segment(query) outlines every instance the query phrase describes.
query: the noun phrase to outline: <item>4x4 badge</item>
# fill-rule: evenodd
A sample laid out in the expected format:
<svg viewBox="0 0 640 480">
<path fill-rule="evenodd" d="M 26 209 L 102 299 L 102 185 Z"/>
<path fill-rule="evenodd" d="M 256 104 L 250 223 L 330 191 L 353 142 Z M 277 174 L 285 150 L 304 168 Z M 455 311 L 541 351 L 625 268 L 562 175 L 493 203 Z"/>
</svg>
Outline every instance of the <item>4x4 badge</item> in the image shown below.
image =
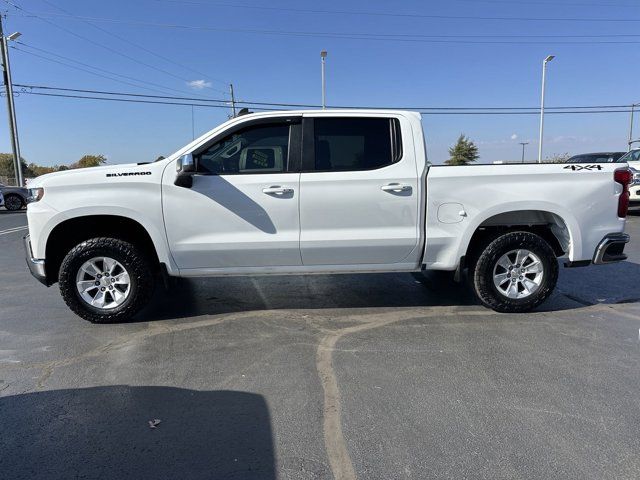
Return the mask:
<svg viewBox="0 0 640 480">
<path fill-rule="evenodd" d="M 587 170 L 591 171 L 592 170 L 602 170 L 603 167 L 600 165 L 568 165 L 563 168 L 565 169 L 570 169 L 574 171 Z"/>
</svg>

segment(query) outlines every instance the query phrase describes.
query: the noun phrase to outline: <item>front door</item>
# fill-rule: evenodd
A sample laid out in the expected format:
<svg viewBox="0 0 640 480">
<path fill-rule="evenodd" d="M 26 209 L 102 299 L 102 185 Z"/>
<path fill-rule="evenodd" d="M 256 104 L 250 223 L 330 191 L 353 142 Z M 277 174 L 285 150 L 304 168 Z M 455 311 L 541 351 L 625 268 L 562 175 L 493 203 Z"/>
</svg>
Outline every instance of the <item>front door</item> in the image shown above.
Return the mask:
<svg viewBox="0 0 640 480">
<path fill-rule="evenodd" d="M 175 263 L 184 273 L 215 269 L 244 271 L 259 270 L 265 267 L 290 266 L 301 265 L 299 246 L 299 220 L 298 201 L 300 176 L 297 163 L 300 150 L 300 119 L 289 118 L 247 124 L 216 139 L 194 152 L 198 172 L 194 177 L 191 189 L 174 185 L 175 175 L 167 170 L 163 184 L 163 205 L 168 241 Z"/>
<path fill-rule="evenodd" d="M 347 116 L 333 116 L 319 113 L 304 119 L 302 172 L 300 188 L 301 252 L 304 265 L 383 265 L 416 263 L 419 255 L 419 201 L 418 176 L 410 124 L 401 117 L 393 118 L 378 115 L 351 117 Z"/>
</svg>

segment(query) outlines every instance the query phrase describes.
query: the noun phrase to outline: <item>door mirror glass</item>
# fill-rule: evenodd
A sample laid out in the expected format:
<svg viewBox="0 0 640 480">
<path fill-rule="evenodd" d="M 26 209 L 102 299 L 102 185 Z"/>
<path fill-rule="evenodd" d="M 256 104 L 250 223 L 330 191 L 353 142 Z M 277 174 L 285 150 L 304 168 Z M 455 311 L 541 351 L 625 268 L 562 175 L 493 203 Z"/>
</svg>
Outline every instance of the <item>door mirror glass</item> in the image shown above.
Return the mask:
<svg viewBox="0 0 640 480">
<path fill-rule="evenodd" d="M 193 155 L 189 153 L 182 156 L 178 161 L 176 166 L 176 170 L 180 173 L 188 174 L 189 173 L 194 173 L 196 169 L 195 167 L 195 163 Z"/>
</svg>

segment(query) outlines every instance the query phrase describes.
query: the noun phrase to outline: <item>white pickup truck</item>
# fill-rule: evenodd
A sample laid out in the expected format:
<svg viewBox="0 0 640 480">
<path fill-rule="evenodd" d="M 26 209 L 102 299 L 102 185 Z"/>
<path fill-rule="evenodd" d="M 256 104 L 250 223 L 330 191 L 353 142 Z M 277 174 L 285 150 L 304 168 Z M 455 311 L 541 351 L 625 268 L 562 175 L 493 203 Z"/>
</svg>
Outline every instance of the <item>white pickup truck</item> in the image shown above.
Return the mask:
<svg viewBox="0 0 640 480">
<path fill-rule="evenodd" d="M 459 279 L 464 270 L 480 302 L 500 312 L 524 312 L 536 307 L 550 295 L 557 281 L 559 257 L 568 267 L 622 261 L 629 237 L 624 232 L 630 174 L 625 164 L 574 165 L 560 164 L 482 165 L 454 167 L 428 167 L 420 114 L 406 111 L 370 110 L 325 110 L 245 114 L 222 124 L 165 159 L 153 163 L 109 166 L 47 174 L 32 181 L 28 209 L 29 234 L 25 238 L 27 262 L 33 275 L 48 287 L 58 281 L 64 301 L 80 316 L 96 323 L 128 320 L 150 300 L 157 278 L 273 274 L 320 274 L 438 270 L 454 272 Z"/>
</svg>

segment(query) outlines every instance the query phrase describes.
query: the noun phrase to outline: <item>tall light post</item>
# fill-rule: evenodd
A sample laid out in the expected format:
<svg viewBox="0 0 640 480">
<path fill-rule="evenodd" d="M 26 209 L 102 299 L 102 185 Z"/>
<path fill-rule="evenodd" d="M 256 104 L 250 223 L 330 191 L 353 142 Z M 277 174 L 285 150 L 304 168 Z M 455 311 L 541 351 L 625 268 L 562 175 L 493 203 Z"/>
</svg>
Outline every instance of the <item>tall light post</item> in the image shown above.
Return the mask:
<svg viewBox="0 0 640 480">
<path fill-rule="evenodd" d="M 529 144 L 529 142 L 519 142 L 522 147 L 522 158 L 521 163 L 524 163 L 525 153 L 525 146 Z"/>
<path fill-rule="evenodd" d="M 630 126 L 628 144 L 628 151 L 632 150 L 631 149 L 632 144 L 636 142 L 633 141 L 633 133 L 634 117 L 634 113 L 635 107 L 640 106 L 640 104 L 631 104 L 630 121 Z"/>
<path fill-rule="evenodd" d="M 21 35 L 18 31 L 6 37 L 3 32 L 2 17 L 0 14 L 0 36 L 3 74 L 3 78 L 6 90 L 7 103 L 9 120 L 9 125 L 13 155 L 16 183 L 17 186 L 23 186 L 23 179 L 20 156 L 20 151 L 18 135 L 13 92 L 12 87 L 12 82 L 8 50 L 8 40 L 15 40 Z"/>
<path fill-rule="evenodd" d="M 322 93 L 322 109 L 326 109 L 326 87 L 325 66 L 325 62 L 327 55 L 327 50 L 322 50 L 320 54 L 321 58 L 321 71 Z"/>
<path fill-rule="evenodd" d="M 547 63 L 553 60 L 555 57 L 554 55 L 550 55 L 545 58 L 543 62 L 542 81 L 541 105 L 540 114 L 540 123 L 539 140 L 538 163 L 542 162 L 543 141 L 544 123 L 544 115 L 545 97 L 545 93 L 546 73 Z"/>
</svg>

